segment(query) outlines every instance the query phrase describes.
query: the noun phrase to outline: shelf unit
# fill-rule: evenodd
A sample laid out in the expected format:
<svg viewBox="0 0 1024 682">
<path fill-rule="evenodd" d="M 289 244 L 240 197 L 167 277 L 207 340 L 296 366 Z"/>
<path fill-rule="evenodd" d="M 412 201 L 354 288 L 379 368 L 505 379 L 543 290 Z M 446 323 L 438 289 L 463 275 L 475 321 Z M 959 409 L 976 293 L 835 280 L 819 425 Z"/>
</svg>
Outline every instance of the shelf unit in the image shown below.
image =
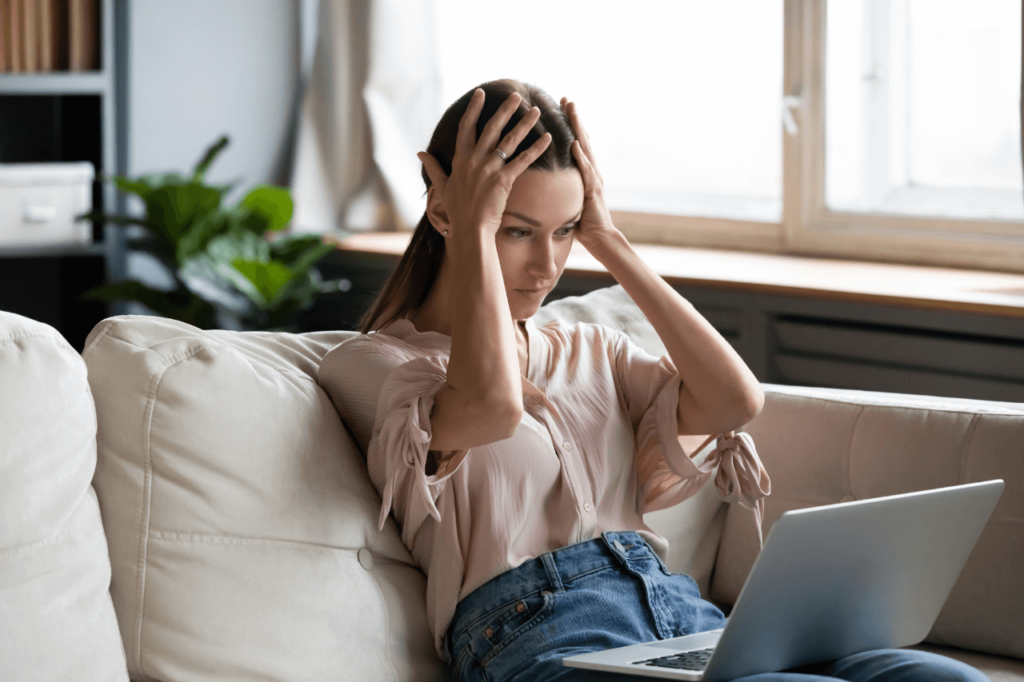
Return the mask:
<svg viewBox="0 0 1024 682">
<path fill-rule="evenodd" d="M 91 161 L 97 171 L 92 193 L 93 207 L 110 212 L 124 212 L 124 202 L 111 184 L 102 182 L 103 177 L 122 173 L 126 165 L 124 97 L 126 79 L 124 55 L 127 0 L 100 0 L 100 69 L 96 71 L 21 74 L 0 73 L 0 163 L 23 163 Z M 92 245 L 0 247 L 0 309 L 20 314 L 55 326 L 79 352 L 90 329 L 107 315 L 121 313 L 120 307 L 80 300 L 81 292 L 104 282 L 124 279 L 126 260 L 124 238 L 120 227 L 94 222 Z"/>
</svg>

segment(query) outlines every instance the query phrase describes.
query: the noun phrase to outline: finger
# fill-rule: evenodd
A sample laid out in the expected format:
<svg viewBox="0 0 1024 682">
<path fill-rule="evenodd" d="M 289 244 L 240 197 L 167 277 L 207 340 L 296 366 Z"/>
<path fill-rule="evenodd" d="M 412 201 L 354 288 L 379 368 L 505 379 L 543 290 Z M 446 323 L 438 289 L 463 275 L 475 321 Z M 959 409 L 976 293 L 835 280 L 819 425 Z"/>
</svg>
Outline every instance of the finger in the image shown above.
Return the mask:
<svg viewBox="0 0 1024 682">
<path fill-rule="evenodd" d="M 579 165 L 585 188 L 585 192 L 589 193 L 596 186 L 597 174 L 594 166 L 584 152 L 579 140 L 579 138 L 572 143 L 571 150 Z"/>
<path fill-rule="evenodd" d="M 512 161 L 506 164 L 504 172 L 508 173 L 512 178 L 516 178 L 524 171 L 544 152 L 551 142 L 552 137 L 550 133 L 545 133 L 541 137 L 526 150 Z"/>
<path fill-rule="evenodd" d="M 535 106 L 528 112 L 506 136 L 497 144 L 496 149 L 499 149 L 510 158 L 523 140 L 533 128 L 540 117 L 541 113 L 539 107 Z"/>
<path fill-rule="evenodd" d="M 417 157 L 422 162 L 433 187 L 434 185 L 439 190 L 443 190 L 446 184 L 448 176 L 444 171 L 441 165 L 433 155 L 425 152 L 418 152 Z"/>
<path fill-rule="evenodd" d="M 477 153 L 482 156 L 492 153 L 494 149 L 501 131 L 518 108 L 522 99 L 519 93 L 512 93 L 502 104 L 485 126 L 477 142 Z"/>
<path fill-rule="evenodd" d="M 567 111 L 575 136 L 580 142 L 589 159 L 593 162 L 592 150 L 590 146 L 589 136 L 582 124 L 580 120 L 577 108 L 575 102 L 567 102 Z"/>
<path fill-rule="evenodd" d="M 466 109 L 460 121 L 456 141 L 456 147 L 453 158 L 467 158 L 472 152 L 476 143 L 475 133 L 477 122 L 485 100 L 485 92 L 478 87 L 474 92 Z"/>
</svg>

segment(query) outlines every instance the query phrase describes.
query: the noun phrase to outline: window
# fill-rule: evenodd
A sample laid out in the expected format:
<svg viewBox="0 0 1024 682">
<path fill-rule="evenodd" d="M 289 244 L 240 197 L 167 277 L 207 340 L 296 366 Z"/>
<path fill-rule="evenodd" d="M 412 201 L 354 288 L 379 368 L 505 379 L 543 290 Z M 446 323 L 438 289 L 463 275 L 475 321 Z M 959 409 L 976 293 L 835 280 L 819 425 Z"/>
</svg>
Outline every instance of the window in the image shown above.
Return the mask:
<svg viewBox="0 0 1024 682">
<path fill-rule="evenodd" d="M 781 139 L 778 120 L 781 105 L 783 8 L 781 0 L 743 0 L 720 3 L 659 0 L 625 3 L 620 0 L 523 0 L 517 3 L 482 3 L 477 0 L 439 0 L 437 18 L 442 98 L 446 105 L 482 81 L 506 76 L 540 86 L 557 100 L 565 95 L 578 103 L 584 123 L 594 142 L 611 209 L 677 215 L 712 216 L 776 222 L 781 219 Z"/>
<path fill-rule="evenodd" d="M 830 0 L 827 7 L 825 102 L 826 158 L 826 202 L 829 209 L 962 218 L 1024 220 L 1024 179 L 1021 166 L 1019 95 L 1021 56 L 1021 3 L 1017 0 L 988 0 L 965 5 L 959 0 Z"/>
<path fill-rule="evenodd" d="M 635 241 L 1024 271 L 1024 177 L 1021 166 L 1021 6 L 1019 0 L 729 0 L 713 3 L 643 0 L 628 4 L 593 0 L 525 0 L 513 6 L 464 0 L 436 0 L 438 47 L 443 101 L 447 104 L 479 82 L 501 74 L 536 83 L 557 98 L 564 94 L 576 100 L 594 140 L 617 226 Z"/>
</svg>

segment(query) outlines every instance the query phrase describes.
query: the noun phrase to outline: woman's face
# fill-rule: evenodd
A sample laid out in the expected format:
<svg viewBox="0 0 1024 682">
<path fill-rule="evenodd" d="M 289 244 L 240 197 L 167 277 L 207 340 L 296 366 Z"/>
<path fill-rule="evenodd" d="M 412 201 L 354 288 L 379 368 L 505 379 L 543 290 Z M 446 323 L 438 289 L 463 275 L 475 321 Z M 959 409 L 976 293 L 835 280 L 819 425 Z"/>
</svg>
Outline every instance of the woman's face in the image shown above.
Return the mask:
<svg viewBox="0 0 1024 682">
<path fill-rule="evenodd" d="M 575 169 L 552 171 L 531 169 L 522 173 L 513 184 L 496 238 L 496 246 L 512 318 L 523 321 L 535 314 L 546 296 L 555 286 L 564 268 L 583 207 L 584 189 L 581 174 Z M 538 290 L 533 293 L 523 290 Z"/>
</svg>

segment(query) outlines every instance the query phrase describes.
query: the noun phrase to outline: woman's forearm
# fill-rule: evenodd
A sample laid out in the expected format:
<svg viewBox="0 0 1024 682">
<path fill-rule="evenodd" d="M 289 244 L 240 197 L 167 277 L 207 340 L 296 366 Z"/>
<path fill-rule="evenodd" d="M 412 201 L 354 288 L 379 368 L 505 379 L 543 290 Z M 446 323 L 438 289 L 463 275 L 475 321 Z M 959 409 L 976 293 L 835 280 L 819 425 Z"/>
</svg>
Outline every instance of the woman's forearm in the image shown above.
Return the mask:
<svg viewBox="0 0 1024 682">
<path fill-rule="evenodd" d="M 733 430 L 750 421 L 761 409 L 764 399 L 763 391 L 757 379 L 736 352 L 699 312 L 644 262 L 619 230 L 612 230 L 600 239 L 586 245 L 587 249 L 608 271 L 626 291 L 652 324 L 666 348 L 682 379 L 678 416 L 680 434 L 709 434 Z"/>
<path fill-rule="evenodd" d="M 446 241 L 453 286 L 450 304 L 452 344 L 448 369 L 448 383 L 455 389 L 469 395 L 480 395 L 482 400 L 514 411 L 522 408 L 522 391 L 515 331 L 508 302 L 493 233 L 484 230 L 455 228 L 456 234 Z"/>
</svg>

